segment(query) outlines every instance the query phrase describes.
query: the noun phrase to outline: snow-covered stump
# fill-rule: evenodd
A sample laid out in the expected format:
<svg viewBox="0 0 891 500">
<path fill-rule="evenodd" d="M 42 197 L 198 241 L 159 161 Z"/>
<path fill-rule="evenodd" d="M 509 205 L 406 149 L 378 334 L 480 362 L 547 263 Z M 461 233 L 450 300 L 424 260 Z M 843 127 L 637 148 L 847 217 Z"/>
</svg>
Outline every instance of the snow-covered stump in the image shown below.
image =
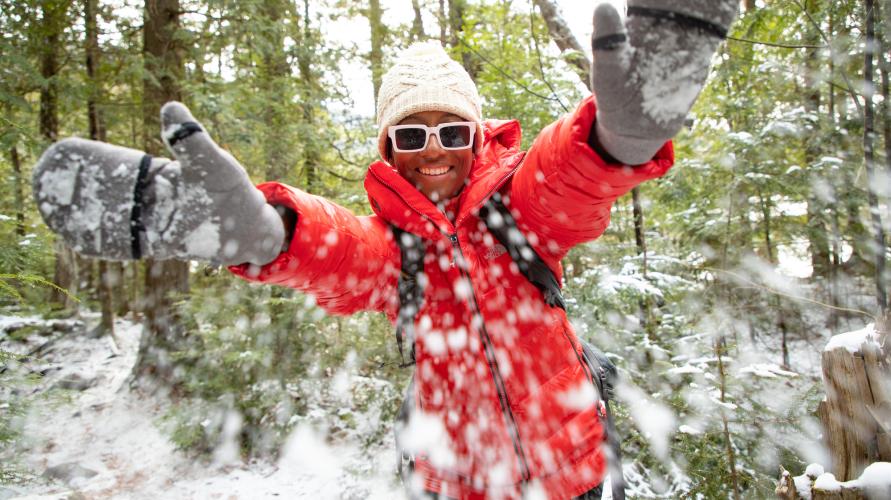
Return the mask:
<svg viewBox="0 0 891 500">
<path fill-rule="evenodd" d="M 823 437 L 835 474 L 826 472 L 820 464 L 810 464 L 804 474 L 795 477 L 783 468 L 775 492 L 778 498 L 785 500 L 810 499 L 891 499 L 891 347 L 888 343 L 890 322 L 887 315 L 877 328 L 871 324 L 862 329 L 833 336 L 822 352 L 822 367 L 826 396 L 819 404 L 818 411 L 823 427 Z"/>
<path fill-rule="evenodd" d="M 868 465 L 874 462 L 891 461 L 891 371 L 889 360 L 889 346 L 885 343 L 888 329 L 869 325 L 864 329 L 833 336 L 822 353 L 822 368 L 827 397 L 819 404 L 818 411 L 824 430 L 824 440 L 832 461 L 832 466 L 837 478 L 842 481 L 847 481 L 859 476 Z"/>
<path fill-rule="evenodd" d="M 800 476 L 792 477 L 790 473 L 781 467 L 781 476 L 775 492 L 778 498 L 785 500 L 811 499 L 816 500 L 875 500 L 891 498 L 891 463 L 885 462 L 878 462 L 868 465 L 859 478 L 844 482 L 837 481 L 833 474 L 824 472 L 822 467 L 816 464 L 809 465 L 805 473 Z"/>
</svg>

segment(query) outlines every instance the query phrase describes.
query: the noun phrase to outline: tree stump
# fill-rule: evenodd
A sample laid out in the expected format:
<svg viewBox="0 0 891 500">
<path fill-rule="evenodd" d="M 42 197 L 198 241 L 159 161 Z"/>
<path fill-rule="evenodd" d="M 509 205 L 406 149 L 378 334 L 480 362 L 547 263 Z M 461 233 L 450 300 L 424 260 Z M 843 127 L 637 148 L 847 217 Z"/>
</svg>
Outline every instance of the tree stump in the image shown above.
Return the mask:
<svg viewBox="0 0 891 500">
<path fill-rule="evenodd" d="M 848 481 L 859 476 L 869 463 L 891 460 L 891 369 L 886 322 L 882 321 L 877 328 L 868 325 L 864 330 L 834 336 L 822 354 L 822 367 L 826 398 L 819 404 L 818 411 L 824 430 L 824 439 L 832 461 L 832 468 L 839 481 Z"/>
<path fill-rule="evenodd" d="M 822 467 L 817 464 L 810 464 L 805 473 L 800 476 L 792 477 L 790 473 L 781 467 L 781 476 L 775 489 L 776 497 L 782 500 L 800 500 L 804 499 L 819 500 L 885 500 L 891 498 L 891 463 L 885 462 L 876 462 L 867 467 L 864 472 L 859 478 L 845 482 L 838 482 L 834 475 L 823 471 Z"/>
</svg>

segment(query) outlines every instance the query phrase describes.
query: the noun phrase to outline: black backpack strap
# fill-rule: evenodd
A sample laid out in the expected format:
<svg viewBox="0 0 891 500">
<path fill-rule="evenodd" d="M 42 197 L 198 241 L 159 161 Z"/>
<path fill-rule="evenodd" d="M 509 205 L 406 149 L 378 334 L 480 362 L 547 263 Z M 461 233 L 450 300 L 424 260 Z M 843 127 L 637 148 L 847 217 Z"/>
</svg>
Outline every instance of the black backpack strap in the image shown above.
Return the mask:
<svg viewBox="0 0 891 500">
<path fill-rule="evenodd" d="M 398 283 L 399 302 L 400 306 L 396 324 L 396 340 L 403 366 L 410 366 L 415 362 L 414 333 L 414 322 L 422 304 L 423 298 L 423 286 L 421 276 L 423 270 L 425 247 L 421 238 L 415 234 L 407 232 L 395 226 L 391 226 L 393 234 L 401 253 L 401 270 Z M 406 338 L 411 347 L 410 356 L 410 362 L 406 362 L 403 349 L 403 344 Z"/>
<path fill-rule="evenodd" d="M 480 209 L 479 216 L 485 223 L 490 232 L 507 250 L 523 275 L 534 285 L 542 291 L 546 303 L 553 307 L 558 307 L 565 310 L 565 303 L 559 283 L 555 275 L 534 250 L 523 233 L 518 228 L 515 220 L 499 193 L 495 193 Z"/>
<path fill-rule="evenodd" d="M 616 500 L 625 500 L 625 483 L 623 473 L 620 444 L 609 402 L 615 395 L 615 383 L 618 373 L 617 369 L 605 354 L 584 340 L 579 339 L 583 349 L 583 357 L 591 370 L 595 385 L 600 393 L 600 397 L 603 402 L 605 416 L 601 415 L 605 421 L 607 443 L 610 455 L 607 460 L 611 482 L 612 498 Z"/>
</svg>

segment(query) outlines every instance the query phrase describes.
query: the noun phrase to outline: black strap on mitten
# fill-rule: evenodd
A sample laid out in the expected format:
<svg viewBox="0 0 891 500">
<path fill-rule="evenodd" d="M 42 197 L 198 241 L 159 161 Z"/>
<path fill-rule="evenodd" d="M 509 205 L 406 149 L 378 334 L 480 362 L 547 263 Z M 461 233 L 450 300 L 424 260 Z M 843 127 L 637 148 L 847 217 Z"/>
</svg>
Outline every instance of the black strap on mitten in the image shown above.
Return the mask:
<svg viewBox="0 0 891 500">
<path fill-rule="evenodd" d="M 636 6 L 629 6 L 627 12 L 627 16 L 639 16 L 655 18 L 661 20 L 665 20 L 674 22 L 687 28 L 697 29 L 722 39 L 726 39 L 728 31 L 727 28 L 712 22 L 692 16 L 674 11 Z M 596 44 L 597 38 L 592 41 Z M 625 41 L 621 40 L 618 43 Z M 596 49 L 600 48 L 595 46 Z"/>
<path fill-rule="evenodd" d="M 196 122 L 183 122 L 171 136 L 167 138 L 168 146 L 173 147 L 178 142 L 188 137 L 197 132 L 202 132 L 203 130 L 201 126 Z"/>
<path fill-rule="evenodd" d="M 142 220 L 142 215 L 145 205 L 144 192 L 147 185 L 147 178 L 152 159 L 151 155 L 146 154 L 141 159 L 134 189 L 133 203 L 130 220 L 131 238 L 131 251 L 133 260 L 139 260 L 142 255 L 139 236 L 139 232 L 145 232 L 145 226 Z"/>
</svg>

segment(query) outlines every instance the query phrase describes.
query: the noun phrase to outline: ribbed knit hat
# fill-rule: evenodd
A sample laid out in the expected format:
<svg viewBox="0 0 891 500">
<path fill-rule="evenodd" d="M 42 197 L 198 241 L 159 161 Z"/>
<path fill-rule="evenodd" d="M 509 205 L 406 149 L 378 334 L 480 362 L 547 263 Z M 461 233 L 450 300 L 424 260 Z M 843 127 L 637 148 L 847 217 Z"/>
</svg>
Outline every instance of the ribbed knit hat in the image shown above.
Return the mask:
<svg viewBox="0 0 891 500">
<path fill-rule="evenodd" d="M 379 129 L 379 151 L 382 159 L 386 160 L 387 131 L 389 126 L 397 124 L 409 115 L 425 111 L 441 111 L 448 112 L 477 123 L 475 148 L 482 144 L 481 101 L 475 84 L 461 65 L 449 57 L 438 41 L 414 43 L 398 55 L 394 64 L 383 77 L 377 100 L 377 122 Z"/>
</svg>

